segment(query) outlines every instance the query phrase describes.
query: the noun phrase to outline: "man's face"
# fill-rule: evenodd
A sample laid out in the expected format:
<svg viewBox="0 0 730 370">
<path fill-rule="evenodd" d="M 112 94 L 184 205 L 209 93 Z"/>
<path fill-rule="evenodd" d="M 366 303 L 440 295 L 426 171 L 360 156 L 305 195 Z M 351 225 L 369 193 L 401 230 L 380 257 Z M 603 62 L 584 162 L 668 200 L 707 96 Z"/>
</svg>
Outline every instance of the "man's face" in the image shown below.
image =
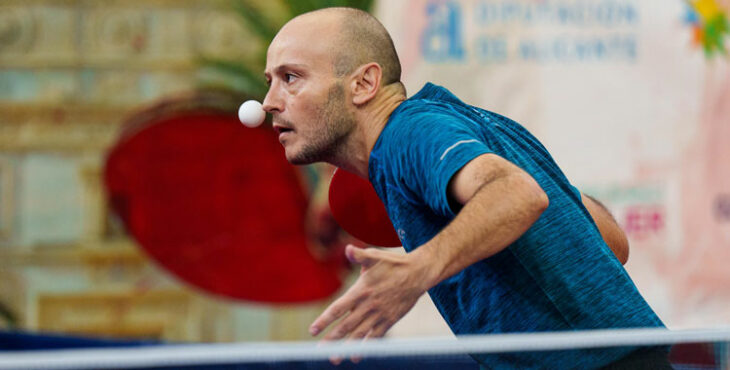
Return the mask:
<svg viewBox="0 0 730 370">
<path fill-rule="evenodd" d="M 331 158 L 352 130 L 354 125 L 352 115 L 347 108 L 343 79 L 335 76 L 331 43 L 321 25 L 301 24 L 303 22 L 293 22 L 283 28 L 272 42 L 267 53 L 266 77 L 270 87 L 263 104 L 265 110 L 273 115 L 273 126 L 279 135 L 279 141 L 284 146 L 287 159 L 294 164 L 306 164 Z"/>
</svg>

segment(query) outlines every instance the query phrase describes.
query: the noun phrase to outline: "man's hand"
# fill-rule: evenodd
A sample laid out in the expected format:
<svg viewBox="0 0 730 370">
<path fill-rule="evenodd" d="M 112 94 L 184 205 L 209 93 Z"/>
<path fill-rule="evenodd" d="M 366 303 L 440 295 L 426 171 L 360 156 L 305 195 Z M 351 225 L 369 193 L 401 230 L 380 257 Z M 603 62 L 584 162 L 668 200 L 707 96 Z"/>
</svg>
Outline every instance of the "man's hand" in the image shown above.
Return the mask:
<svg viewBox="0 0 730 370">
<path fill-rule="evenodd" d="M 427 289 L 425 275 L 429 273 L 428 266 L 412 255 L 399 254 L 373 249 L 362 249 L 349 244 L 346 249 L 346 255 L 351 262 L 362 265 L 360 276 L 354 285 L 349 288 L 347 292 L 330 305 L 310 326 L 310 334 L 317 335 L 337 320 L 343 319 L 322 339 L 326 341 L 343 339 L 354 340 L 382 337 L 390 327 L 406 314 L 414 305 L 418 299 Z"/>
</svg>

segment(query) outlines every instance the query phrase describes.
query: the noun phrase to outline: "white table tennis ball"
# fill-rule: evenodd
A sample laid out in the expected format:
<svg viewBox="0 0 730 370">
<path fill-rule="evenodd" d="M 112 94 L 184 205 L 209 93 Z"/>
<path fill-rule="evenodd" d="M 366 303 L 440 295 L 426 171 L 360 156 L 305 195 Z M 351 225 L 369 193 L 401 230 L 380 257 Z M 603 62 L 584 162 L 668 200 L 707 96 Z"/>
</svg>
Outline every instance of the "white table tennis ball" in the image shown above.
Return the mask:
<svg viewBox="0 0 730 370">
<path fill-rule="evenodd" d="M 262 104 L 257 101 L 253 100 L 249 100 L 241 104 L 238 111 L 238 117 L 242 124 L 246 126 L 251 128 L 259 126 L 264 121 L 265 117 L 265 112 L 262 107 Z"/>
</svg>

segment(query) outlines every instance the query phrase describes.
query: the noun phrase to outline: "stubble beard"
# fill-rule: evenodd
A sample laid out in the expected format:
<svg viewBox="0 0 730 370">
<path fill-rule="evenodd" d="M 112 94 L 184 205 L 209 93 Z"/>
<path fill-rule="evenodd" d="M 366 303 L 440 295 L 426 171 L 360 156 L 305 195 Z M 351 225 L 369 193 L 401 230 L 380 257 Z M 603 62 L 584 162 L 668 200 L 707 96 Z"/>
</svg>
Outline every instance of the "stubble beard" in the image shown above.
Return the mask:
<svg viewBox="0 0 730 370">
<path fill-rule="evenodd" d="M 333 85 L 328 92 L 328 96 L 326 104 L 319 110 L 317 116 L 319 121 L 324 122 L 323 127 L 317 134 L 304 144 L 301 150 L 289 159 L 290 163 L 297 165 L 311 164 L 317 162 L 332 162 L 343 148 L 343 144 L 353 130 L 354 124 L 354 120 L 349 112 L 345 109 L 344 98 L 344 88 L 342 84 L 338 82 Z"/>
</svg>

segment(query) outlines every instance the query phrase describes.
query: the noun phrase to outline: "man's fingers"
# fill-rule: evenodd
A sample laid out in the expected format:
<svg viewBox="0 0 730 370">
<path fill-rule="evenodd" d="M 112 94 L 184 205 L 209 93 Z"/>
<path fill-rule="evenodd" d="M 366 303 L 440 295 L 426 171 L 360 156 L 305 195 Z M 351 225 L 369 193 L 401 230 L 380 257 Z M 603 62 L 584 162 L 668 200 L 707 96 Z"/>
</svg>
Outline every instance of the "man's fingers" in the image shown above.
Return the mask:
<svg viewBox="0 0 730 370">
<path fill-rule="evenodd" d="M 361 339 L 364 342 L 371 338 L 381 338 L 392 325 L 387 323 L 385 320 L 378 320 L 376 316 L 371 316 L 364 320 L 363 322 L 357 329 L 353 330 L 352 334 L 348 337 L 347 342 L 354 342 Z M 342 357 L 332 357 L 328 360 L 334 365 L 338 365 L 342 363 L 343 359 Z M 356 364 L 359 363 L 363 358 L 359 356 L 352 356 L 349 360 Z M 370 328 L 365 333 L 364 328 Z"/>
<path fill-rule="evenodd" d="M 358 327 L 353 330 L 348 338 L 348 342 L 367 341 L 368 336 L 371 332 L 375 323 L 378 322 L 378 317 L 375 315 L 371 315 L 364 319 Z M 359 363 L 363 358 L 359 356 L 354 356 L 349 359 L 354 363 Z"/>
<path fill-rule="evenodd" d="M 372 265 L 378 261 L 376 250 L 373 250 L 365 248 L 359 248 L 351 244 L 348 244 L 345 250 L 345 254 L 349 261 L 355 264 L 361 265 L 364 267 L 368 267 Z"/>
<path fill-rule="evenodd" d="M 309 331 L 312 336 L 316 336 L 325 328 L 348 312 L 354 305 L 348 295 L 349 291 L 330 305 L 310 326 Z"/>
<path fill-rule="evenodd" d="M 380 338 L 384 336 L 387 331 L 392 326 L 392 322 L 391 324 L 384 320 L 381 320 L 373 325 L 373 327 L 368 333 L 363 340 L 374 338 Z"/>
<path fill-rule="evenodd" d="M 342 357 L 330 357 L 329 359 L 330 363 L 336 366 L 338 366 L 342 361 L 343 360 Z"/>
<path fill-rule="evenodd" d="M 352 341 L 360 340 L 364 343 L 367 339 L 365 337 L 367 333 L 365 333 L 361 337 L 359 333 L 356 337 L 353 337 Z M 362 360 L 362 356 L 352 356 L 351 358 L 350 356 L 350 361 L 356 364 L 360 362 Z"/>
<path fill-rule="evenodd" d="M 346 335 L 347 335 L 347 342 L 354 342 L 365 339 L 371 330 L 372 325 L 378 321 L 378 316 L 366 312 L 363 319 L 363 313 L 351 313 L 343 320 L 351 320 L 351 322 L 360 322 L 353 330 L 351 324 L 352 323 L 343 322 L 331 331 L 324 339 L 325 341 L 341 339 Z M 330 362 L 335 365 L 339 365 L 344 360 L 340 357 L 330 357 Z M 354 356 L 349 359 L 354 363 L 357 363 L 363 358 Z M 343 334 L 344 333 L 349 333 L 349 335 Z"/>
<path fill-rule="evenodd" d="M 384 320 L 380 319 L 376 316 L 370 316 L 357 328 L 352 333 L 348 339 L 348 342 L 360 340 L 364 342 L 371 338 L 382 338 L 391 325 L 385 324 Z M 356 364 L 362 360 L 362 356 L 351 356 L 350 361 Z M 337 364 L 341 363 L 341 358 L 340 360 Z"/>
<path fill-rule="evenodd" d="M 365 339 L 371 331 L 376 323 L 380 320 L 378 316 L 374 314 L 370 314 L 365 316 L 358 326 L 351 330 L 348 337 L 348 341 L 355 341 Z"/>
<path fill-rule="evenodd" d="M 359 330 L 360 331 L 365 330 L 363 327 L 363 323 L 370 323 L 374 320 L 368 320 L 373 313 L 369 311 L 361 309 L 355 309 L 347 316 L 325 336 L 324 340 L 338 340 L 346 337 L 351 338 L 352 334 Z M 368 329 L 362 334 L 362 338 L 367 333 Z"/>
</svg>

